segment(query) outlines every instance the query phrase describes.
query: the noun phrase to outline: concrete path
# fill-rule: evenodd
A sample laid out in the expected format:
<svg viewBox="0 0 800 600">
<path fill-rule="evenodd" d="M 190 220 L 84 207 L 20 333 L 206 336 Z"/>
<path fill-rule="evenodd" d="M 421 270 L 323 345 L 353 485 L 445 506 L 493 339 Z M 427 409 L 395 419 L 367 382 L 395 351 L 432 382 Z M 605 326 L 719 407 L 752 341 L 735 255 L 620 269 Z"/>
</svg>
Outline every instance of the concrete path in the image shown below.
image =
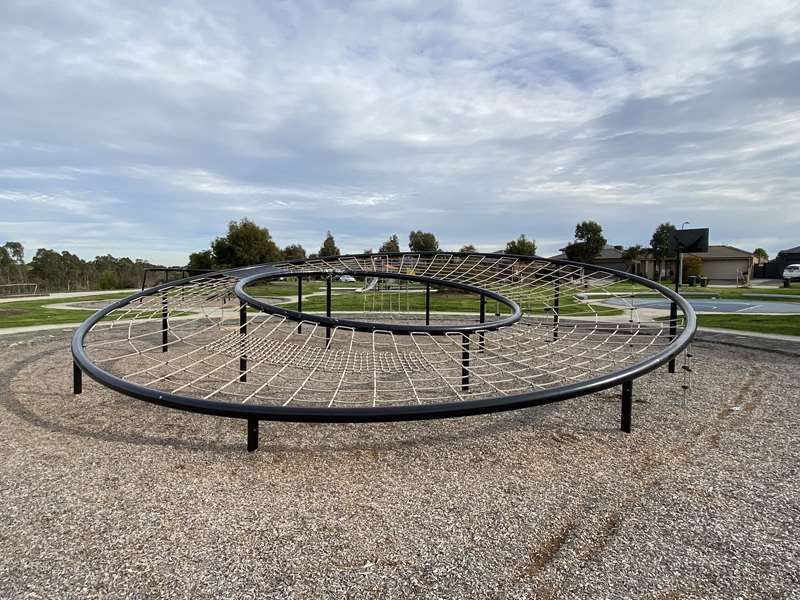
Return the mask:
<svg viewBox="0 0 800 600">
<path fill-rule="evenodd" d="M 118 294 L 121 295 L 129 295 L 141 291 L 138 289 L 128 289 L 124 290 L 89 291 L 79 292 L 67 292 L 55 293 L 44 296 L 34 296 L 24 297 L 4 298 L 0 299 L 0 303 L 18 302 L 44 300 L 57 299 L 65 299 L 79 297 L 97 296 Z"/>
</svg>

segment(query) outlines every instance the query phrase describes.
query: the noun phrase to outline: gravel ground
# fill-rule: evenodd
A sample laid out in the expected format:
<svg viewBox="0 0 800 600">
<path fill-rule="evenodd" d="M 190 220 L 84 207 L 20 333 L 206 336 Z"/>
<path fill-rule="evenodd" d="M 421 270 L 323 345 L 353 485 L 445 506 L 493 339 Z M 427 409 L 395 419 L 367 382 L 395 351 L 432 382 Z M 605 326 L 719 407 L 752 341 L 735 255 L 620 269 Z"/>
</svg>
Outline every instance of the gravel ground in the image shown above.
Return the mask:
<svg viewBox="0 0 800 600">
<path fill-rule="evenodd" d="M 800 397 L 796 357 L 710 343 L 695 343 L 693 385 L 685 406 L 680 376 L 661 370 L 635 383 L 634 433 L 618 432 L 619 404 L 616 392 L 506 414 L 436 422 L 370 425 L 262 424 L 259 452 L 245 453 L 245 423 L 171 411 L 114 394 L 87 380 L 82 396 L 72 397 L 67 331 L 3 337 L 0 380 L 0 598 L 373 598 L 800 598 L 800 480 L 798 476 Z"/>
</svg>

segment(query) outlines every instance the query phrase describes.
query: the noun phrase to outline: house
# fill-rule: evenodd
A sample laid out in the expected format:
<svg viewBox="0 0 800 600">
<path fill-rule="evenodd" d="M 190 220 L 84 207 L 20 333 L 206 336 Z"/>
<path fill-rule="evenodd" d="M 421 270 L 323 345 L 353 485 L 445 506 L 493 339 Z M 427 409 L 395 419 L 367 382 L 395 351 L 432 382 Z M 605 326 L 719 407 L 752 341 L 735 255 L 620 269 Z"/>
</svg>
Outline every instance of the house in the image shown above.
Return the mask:
<svg viewBox="0 0 800 600">
<path fill-rule="evenodd" d="M 782 277 L 782 273 L 789 264 L 800 264 L 800 246 L 780 251 L 775 258 L 762 267 L 756 270 L 756 275 L 761 278 L 778 279 Z"/>
<path fill-rule="evenodd" d="M 711 284 L 749 284 L 753 276 L 755 258 L 751 252 L 728 245 L 709 245 L 708 252 L 698 253 L 687 253 L 683 256 L 694 256 L 700 258 L 702 262 L 702 275 L 708 278 Z M 657 260 L 653 255 L 652 250 L 646 250 L 639 262 L 639 269 L 641 274 L 651 279 L 674 279 L 675 269 L 675 256 Z"/>
<path fill-rule="evenodd" d="M 606 244 L 592 261 L 592 264 L 623 271 L 629 271 L 628 266 L 622 257 L 623 253 L 623 246 L 614 246 Z M 549 258 L 555 259 L 568 260 L 567 256 L 564 248 L 560 249 L 561 254 Z"/>
</svg>

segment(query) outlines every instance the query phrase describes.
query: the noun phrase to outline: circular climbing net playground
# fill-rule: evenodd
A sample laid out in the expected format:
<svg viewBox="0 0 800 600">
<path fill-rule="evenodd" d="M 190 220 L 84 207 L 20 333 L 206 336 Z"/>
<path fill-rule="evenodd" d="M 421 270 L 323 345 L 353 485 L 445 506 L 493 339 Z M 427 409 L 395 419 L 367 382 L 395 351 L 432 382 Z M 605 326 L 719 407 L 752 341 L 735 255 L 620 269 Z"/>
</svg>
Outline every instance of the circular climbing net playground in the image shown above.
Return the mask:
<svg viewBox="0 0 800 600">
<path fill-rule="evenodd" d="M 652 281 L 601 267 L 543 258 L 492 254 L 435 252 L 360 255 L 297 260 L 203 274 L 149 288 L 100 310 L 77 330 L 72 343 L 77 391 L 82 373 L 123 394 L 175 408 L 249 420 L 256 427 L 259 420 L 330 421 L 380 421 L 448 417 L 514 409 L 562 400 L 621 385 L 624 393 L 636 377 L 670 362 L 690 343 L 696 326 L 694 311 L 680 295 Z M 655 305 L 671 307 L 671 313 L 648 308 Z"/>
</svg>

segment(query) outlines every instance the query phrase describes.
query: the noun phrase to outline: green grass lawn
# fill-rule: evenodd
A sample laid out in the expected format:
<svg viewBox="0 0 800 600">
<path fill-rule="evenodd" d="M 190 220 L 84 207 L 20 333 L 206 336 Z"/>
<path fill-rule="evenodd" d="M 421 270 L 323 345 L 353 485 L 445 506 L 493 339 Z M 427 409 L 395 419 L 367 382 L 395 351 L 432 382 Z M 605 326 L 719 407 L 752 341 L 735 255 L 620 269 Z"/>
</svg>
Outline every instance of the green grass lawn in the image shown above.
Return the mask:
<svg viewBox="0 0 800 600">
<path fill-rule="evenodd" d="M 283 281 L 275 280 L 265 283 L 258 283 L 247 287 L 247 292 L 254 296 L 264 297 L 275 296 L 296 296 L 297 292 L 297 282 L 296 278 L 290 278 Z M 325 282 L 321 280 L 303 280 L 303 295 L 318 292 L 324 292 L 325 288 Z M 343 282 L 335 281 L 331 283 L 333 289 L 342 288 L 358 288 L 363 286 L 363 282 Z"/>
<path fill-rule="evenodd" d="M 383 303 L 381 304 L 380 294 L 363 294 L 352 292 L 341 292 L 332 294 L 332 311 L 368 311 L 381 312 L 388 311 L 415 312 L 425 312 L 425 293 L 406 293 L 383 294 Z M 437 292 L 431 294 L 431 312 L 465 312 L 480 313 L 480 299 L 476 294 Z M 584 305 L 572 303 L 566 303 L 561 307 L 560 314 L 566 316 L 595 315 L 592 310 Z M 311 312 L 323 312 L 325 308 L 325 295 L 303 299 L 303 310 Z M 486 315 L 501 314 L 510 314 L 510 309 L 492 300 L 486 300 Z M 625 311 L 614 308 L 592 305 L 595 312 L 608 316 L 621 314 Z M 550 310 L 542 304 L 522 307 L 528 312 L 550 314 Z M 296 300 L 280 305 L 292 309 L 296 308 Z"/>
<path fill-rule="evenodd" d="M 701 314 L 697 316 L 699 327 L 706 327 L 787 335 L 800 336 L 800 315 L 751 315 L 737 314 L 733 315 L 723 314 Z M 656 320 L 667 320 L 669 317 L 661 317 Z"/>
<path fill-rule="evenodd" d="M 693 287 L 686 285 L 681 285 L 681 293 L 687 292 L 709 294 L 724 299 L 744 300 L 800 302 L 800 298 L 787 298 L 786 295 L 800 295 L 800 284 L 793 283 L 791 288 L 731 288 L 710 286 L 705 288 L 697 286 Z M 603 289 L 603 291 L 622 292 L 649 292 L 648 288 L 639 284 L 627 282 L 617 282 Z M 674 284 L 665 284 L 667 288 L 674 289 Z M 753 294 L 759 295 L 764 294 L 764 296 L 753 297 Z"/>
<path fill-rule="evenodd" d="M 108 301 L 117 300 L 125 297 L 129 294 L 112 293 L 108 294 L 67 298 L 52 298 L 46 297 L 34 300 L 0 303 L 0 328 L 22 327 L 37 325 L 62 324 L 72 324 L 81 322 L 96 312 L 95 310 L 67 310 L 47 307 L 48 305 L 66 303 L 96 301 Z"/>
</svg>

